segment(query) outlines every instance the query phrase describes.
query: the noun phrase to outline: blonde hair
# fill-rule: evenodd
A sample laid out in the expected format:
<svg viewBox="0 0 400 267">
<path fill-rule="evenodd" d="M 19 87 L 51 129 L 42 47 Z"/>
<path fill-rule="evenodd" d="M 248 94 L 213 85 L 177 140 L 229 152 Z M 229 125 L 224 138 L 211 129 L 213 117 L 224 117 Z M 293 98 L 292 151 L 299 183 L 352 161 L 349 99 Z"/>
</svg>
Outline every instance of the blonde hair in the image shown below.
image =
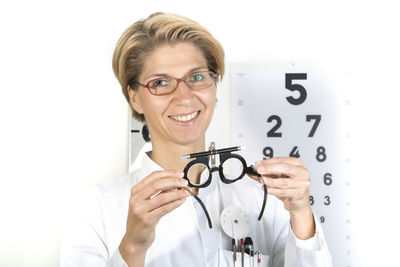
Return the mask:
<svg viewBox="0 0 400 267">
<path fill-rule="evenodd" d="M 203 27 L 196 22 L 188 18 L 179 15 L 159 12 L 151 15 L 146 19 L 137 21 L 125 30 L 116 45 L 113 56 L 112 63 L 113 70 L 121 86 L 124 95 L 129 104 L 130 100 L 128 93 L 129 87 L 133 90 L 137 90 L 138 88 L 135 82 L 139 82 L 138 78 L 141 74 L 146 56 L 162 45 L 170 43 L 172 44 L 180 42 L 190 42 L 199 48 L 206 60 L 208 69 L 218 74 L 220 81 L 224 74 L 224 50 L 218 41 Z M 132 116 L 143 123 L 145 120 L 144 115 L 136 113 L 132 108 Z"/>
</svg>

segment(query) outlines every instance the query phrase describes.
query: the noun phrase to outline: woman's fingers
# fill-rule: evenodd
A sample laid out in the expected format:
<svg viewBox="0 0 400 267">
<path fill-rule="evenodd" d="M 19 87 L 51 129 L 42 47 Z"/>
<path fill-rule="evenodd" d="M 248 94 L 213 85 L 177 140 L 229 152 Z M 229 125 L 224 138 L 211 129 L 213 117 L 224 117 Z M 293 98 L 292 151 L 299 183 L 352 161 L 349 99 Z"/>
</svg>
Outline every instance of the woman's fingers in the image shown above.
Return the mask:
<svg viewBox="0 0 400 267">
<path fill-rule="evenodd" d="M 268 189 L 268 193 L 276 196 L 282 198 L 286 197 L 287 198 L 295 200 L 307 197 L 309 190 L 310 185 L 309 181 L 298 181 L 288 178 L 281 178 L 275 179 L 271 178 L 267 178 L 266 184 Z"/>
<path fill-rule="evenodd" d="M 149 218 L 150 220 L 158 222 L 158 220 L 168 213 L 172 211 L 178 207 L 182 204 L 183 204 L 186 198 L 181 198 L 183 199 L 178 199 L 174 201 L 159 207 L 156 209 L 152 210 L 149 214 Z"/>
<path fill-rule="evenodd" d="M 302 165 L 297 165 L 298 161 L 294 160 L 290 160 L 286 161 L 281 160 L 277 162 L 274 162 L 265 160 L 256 163 L 257 172 L 263 176 L 267 176 L 275 178 L 282 177 L 289 177 L 297 179 L 309 179 L 309 173 L 307 169 Z"/>
<path fill-rule="evenodd" d="M 310 184 L 309 180 L 294 179 L 288 178 L 275 178 L 263 177 L 264 183 L 269 187 L 267 188 L 287 189 L 305 188 L 309 188 Z"/>
<path fill-rule="evenodd" d="M 272 163 L 286 163 L 295 165 L 300 166 L 302 166 L 303 165 L 301 160 L 300 158 L 290 157 L 275 157 L 268 159 L 257 162 L 256 165 L 263 162 Z"/>
<path fill-rule="evenodd" d="M 185 186 L 189 185 L 188 184 L 187 180 L 180 178 L 173 178 L 167 177 L 169 178 L 159 178 L 161 179 L 154 180 L 147 184 L 147 186 L 137 193 L 138 196 L 139 194 L 141 199 L 148 199 L 153 198 L 157 196 L 162 192 L 163 192 L 181 187 Z"/>
<path fill-rule="evenodd" d="M 183 177 L 183 173 L 179 171 L 171 170 L 167 170 L 165 171 L 155 171 L 145 178 L 131 189 L 131 196 L 138 194 L 138 193 L 142 193 L 144 199 L 148 198 L 156 194 L 162 190 L 166 190 L 187 185 L 187 181 Z"/>
<path fill-rule="evenodd" d="M 305 192 L 303 191 L 298 190 L 294 188 L 283 189 L 281 188 L 269 188 L 268 186 L 268 193 L 282 199 L 283 198 L 287 198 L 293 200 L 303 199 L 305 196 Z"/>
<path fill-rule="evenodd" d="M 158 214 L 166 214 L 184 202 L 184 201 L 190 194 L 184 190 L 180 190 L 176 189 L 187 185 L 188 181 L 182 178 L 183 175 L 180 171 L 168 170 L 166 171 L 155 171 L 145 178 L 131 189 L 130 206 L 130 212 L 135 220 L 140 224 L 150 226 L 154 226 L 160 218 Z"/>
<path fill-rule="evenodd" d="M 185 199 L 190 195 L 187 191 L 183 190 L 170 190 L 172 191 L 164 192 L 159 194 L 153 198 L 144 200 L 140 203 L 134 207 L 134 213 L 139 214 L 150 212 L 163 207 L 163 206 L 168 205 L 168 204 L 179 200 Z"/>
<path fill-rule="evenodd" d="M 303 166 L 300 159 L 296 158 L 271 158 L 273 159 L 263 160 L 256 163 L 257 172 L 261 174 L 260 182 L 265 183 L 268 189 L 268 193 L 277 197 L 284 202 L 285 208 L 290 211 L 300 210 L 310 204 L 308 199 L 310 183 L 308 170 Z"/>
</svg>

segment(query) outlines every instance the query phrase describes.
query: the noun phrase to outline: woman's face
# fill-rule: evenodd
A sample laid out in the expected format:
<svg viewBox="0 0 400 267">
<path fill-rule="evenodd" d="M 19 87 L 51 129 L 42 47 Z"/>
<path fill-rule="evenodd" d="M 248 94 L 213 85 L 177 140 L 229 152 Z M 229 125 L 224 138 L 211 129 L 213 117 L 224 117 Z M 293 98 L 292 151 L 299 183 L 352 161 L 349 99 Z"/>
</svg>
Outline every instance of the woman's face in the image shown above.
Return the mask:
<svg viewBox="0 0 400 267">
<path fill-rule="evenodd" d="M 190 89 L 184 82 L 180 82 L 175 91 L 170 94 L 158 96 L 152 95 L 147 88 L 140 86 L 137 91 L 129 90 L 131 103 L 133 107 L 137 112 L 145 115 L 146 120 L 152 140 L 184 145 L 200 142 L 204 142 L 205 132 L 211 120 L 216 100 L 216 87 L 214 83 L 208 88 L 197 90 Z M 200 50 L 191 43 L 179 43 L 174 45 L 168 44 L 162 46 L 158 48 L 146 58 L 142 73 L 139 78 L 140 84 L 146 84 L 151 80 L 167 76 L 175 78 L 182 78 L 191 73 L 204 70 L 208 70 L 207 63 Z"/>
</svg>

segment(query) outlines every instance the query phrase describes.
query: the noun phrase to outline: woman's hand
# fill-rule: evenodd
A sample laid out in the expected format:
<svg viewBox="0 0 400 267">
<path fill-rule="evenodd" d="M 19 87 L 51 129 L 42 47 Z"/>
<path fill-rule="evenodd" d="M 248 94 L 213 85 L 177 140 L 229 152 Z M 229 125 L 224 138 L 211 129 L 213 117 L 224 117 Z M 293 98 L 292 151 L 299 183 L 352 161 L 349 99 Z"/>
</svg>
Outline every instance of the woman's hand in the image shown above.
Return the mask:
<svg viewBox="0 0 400 267">
<path fill-rule="evenodd" d="M 301 239 L 307 239 L 313 236 L 315 232 L 315 224 L 311 208 L 309 201 L 310 175 L 308 171 L 303 165 L 300 159 L 294 158 L 277 157 L 266 160 L 263 160 L 256 163 L 255 167 L 258 173 L 262 175 L 259 181 L 266 184 L 269 194 L 274 195 L 283 201 L 285 209 L 289 211 L 291 218 L 291 222 L 292 228 L 297 237 Z"/>
<path fill-rule="evenodd" d="M 143 266 L 146 252 L 155 239 L 155 228 L 160 218 L 180 206 L 190 194 L 184 190 L 173 190 L 178 187 L 187 186 L 187 181 L 183 179 L 183 172 L 172 170 L 156 171 L 145 178 L 131 189 L 131 196 L 129 202 L 129 208 L 126 228 L 126 232 L 121 242 L 119 249 L 122 257 L 127 262 L 129 266 Z"/>
</svg>

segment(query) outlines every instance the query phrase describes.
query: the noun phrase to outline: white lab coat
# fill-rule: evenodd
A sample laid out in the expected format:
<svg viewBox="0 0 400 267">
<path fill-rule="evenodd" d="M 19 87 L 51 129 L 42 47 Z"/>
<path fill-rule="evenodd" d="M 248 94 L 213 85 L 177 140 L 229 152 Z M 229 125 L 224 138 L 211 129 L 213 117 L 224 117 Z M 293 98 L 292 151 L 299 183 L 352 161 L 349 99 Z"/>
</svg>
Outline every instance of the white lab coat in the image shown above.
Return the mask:
<svg viewBox="0 0 400 267">
<path fill-rule="evenodd" d="M 220 214 L 225 207 L 232 205 L 243 208 L 249 214 L 251 230 L 248 235 L 252 238 L 255 250 L 260 250 L 263 255 L 260 266 L 279 267 L 310 266 L 332 266 L 331 257 L 320 225 L 316 219 L 316 233 L 314 237 L 308 240 L 298 240 L 291 230 L 288 213 L 284 208 L 282 202 L 269 194 L 264 216 L 261 221 L 256 220 L 261 209 L 263 194 L 260 184 L 247 177 L 228 185 L 221 182 L 217 172 L 213 172 L 213 182 L 206 188 L 200 189 L 198 197 L 205 203 L 212 221 L 213 228 L 209 229 L 205 215 L 199 204 L 193 197 L 189 197 L 181 206 L 163 217 L 157 225 L 155 241 L 147 251 L 145 266 L 151 267 L 226 266 L 233 266 L 232 242 L 230 237 L 223 232 L 220 223 Z M 119 254 L 118 246 L 125 232 L 127 214 L 129 205 L 130 189 L 142 179 L 154 171 L 163 170 L 144 153 L 138 156 L 142 167 L 127 175 L 95 185 L 77 199 L 77 204 L 65 224 L 65 229 L 60 258 L 61 267 L 74 267 L 127 266 Z M 241 266 L 240 257 L 235 266 Z"/>
</svg>

